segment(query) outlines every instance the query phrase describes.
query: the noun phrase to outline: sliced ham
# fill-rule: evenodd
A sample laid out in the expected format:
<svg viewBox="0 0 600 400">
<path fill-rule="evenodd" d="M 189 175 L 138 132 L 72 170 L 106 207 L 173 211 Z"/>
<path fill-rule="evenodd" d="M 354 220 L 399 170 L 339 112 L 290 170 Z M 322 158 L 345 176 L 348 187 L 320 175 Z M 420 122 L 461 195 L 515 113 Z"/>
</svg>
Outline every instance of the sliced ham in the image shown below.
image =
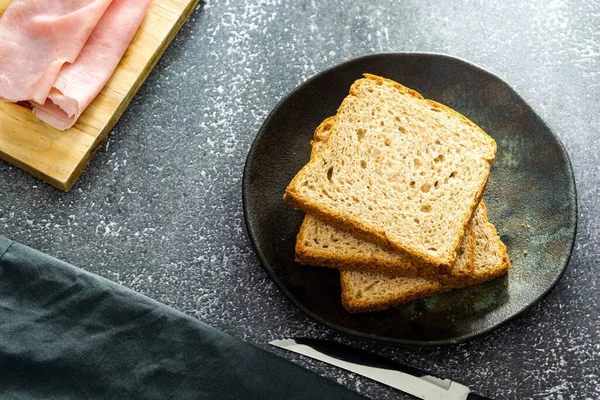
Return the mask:
<svg viewBox="0 0 600 400">
<path fill-rule="evenodd" d="M 92 32 L 113 0 L 14 0 L 0 19 L 0 98 L 12 102 L 31 100 L 40 103 L 44 103 L 64 63 L 72 63 L 77 58 Z"/>
<path fill-rule="evenodd" d="M 87 107 L 100 92 L 114 72 L 141 23 L 149 7 L 152 0 L 113 0 L 93 31 L 74 63 L 64 65 L 55 81 L 45 102 L 36 102 L 33 110 L 37 117 L 58 129 L 64 130 L 72 126 Z"/>
</svg>

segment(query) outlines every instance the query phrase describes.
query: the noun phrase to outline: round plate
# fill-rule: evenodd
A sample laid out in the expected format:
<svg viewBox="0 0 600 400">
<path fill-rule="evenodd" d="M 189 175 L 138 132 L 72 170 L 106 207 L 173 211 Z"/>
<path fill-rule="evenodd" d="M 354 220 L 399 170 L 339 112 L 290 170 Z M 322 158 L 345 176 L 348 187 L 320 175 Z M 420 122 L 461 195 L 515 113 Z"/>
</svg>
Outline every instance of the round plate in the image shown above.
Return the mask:
<svg viewBox="0 0 600 400">
<path fill-rule="evenodd" d="M 572 168 L 564 148 L 554 133 L 511 87 L 496 76 L 465 61 L 444 55 L 411 53 L 407 54 L 377 54 L 355 59 L 318 74 L 297 88 L 273 110 L 261 128 L 248 155 L 243 181 L 244 214 L 250 238 L 263 267 L 286 296 L 309 317 L 331 328 L 356 336 L 396 344 L 437 345 L 461 342 L 490 331 L 526 310 L 543 297 L 558 281 L 566 268 L 574 243 L 577 213 L 576 192 Z M 393 79 L 429 98 L 454 108 L 477 124 L 497 141 L 498 150 L 484 197 L 490 220 L 497 228 L 512 260 L 512 269 L 507 276 L 476 286 L 398 306 L 382 312 L 350 315 L 341 305 L 339 275 L 336 270 L 301 265 L 294 262 L 295 239 L 304 215 L 281 200 L 286 186 L 309 159 L 311 138 L 316 127 L 328 116 L 334 115 L 353 82 L 366 72 Z"/>
</svg>

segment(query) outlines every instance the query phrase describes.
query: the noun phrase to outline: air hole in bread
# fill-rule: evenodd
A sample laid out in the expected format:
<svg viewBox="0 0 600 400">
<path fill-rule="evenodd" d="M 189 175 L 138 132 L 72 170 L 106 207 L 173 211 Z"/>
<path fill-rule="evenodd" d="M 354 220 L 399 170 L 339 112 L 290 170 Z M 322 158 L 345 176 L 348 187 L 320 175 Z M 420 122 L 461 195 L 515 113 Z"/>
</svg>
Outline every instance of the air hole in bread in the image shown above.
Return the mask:
<svg viewBox="0 0 600 400">
<path fill-rule="evenodd" d="M 384 126 L 384 121 L 380 121 L 380 125 L 383 126 Z"/>
<path fill-rule="evenodd" d="M 415 181 L 411 181 L 410 183 L 410 187 L 413 188 L 415 187 L 416 182 Z"/>
<path fill-rule="evenodd" d="M 361 160 L 360 162 L 360 166 L 364 169 L 366 169 L 367 165 L 366 161 L 365 160 Z"/>
<path fill-rule="evenodd" d="M 448 177 L 453 178 L 456 176 L 457 172 L 455 171 L 453 171 L 450 175 L 450 176 Z"/>
<path fill-rule="evenodd" d="M 441 154 L 438 155 L 438 156 L 434 158 L 434 162 L 438 163 L 443 161 L 444 160 L 444 156 Z"/>
<path fill-rule="evenodd" d="M 359 201 L 359 200 L 356 196 L 352 196 L 352 200 L 356 203 L 360 202 Z"/>
<path fill-rule="evenodd" d="M 414 164 L 415 168 L 417 168 L 421 166 L 422 166 L 422 162 L 418 159 L 414 159 Z"/>
<path fill-rule="evenodd" d="M 330 167 L 327 171 L 327 178 L 331 183 L 332 179 L 333 171 L 333 167 Z"/>
<path fill-rule="evenodd" d="M 366 132 L 366 130 L 361 128 L 360 128 L 356 130 L 357 137 L 359 141 L 362 141 Z"/>
<path fill-rule="evenodd" d="M 423 212 L 427 213 L 431 212 L 432 208 L 431 205 L 422 205 L 420 208 L 421 212 Z"/>
<path fill-rule="evenodd" d="M 384 142 L 385 146 L 390 146 L 391 144 L 391 139 L 389 138 L 385 138 Z"/>
<path fill-rule="evenodd" d="M 432 186 L 431 184 L 427 183 L 426 183 L 421 186 L 421 191 L 426 193 L 430 191 Z"/>
<path fill-rule="evenodd" d="M 439 185 L 439 181 L 435 181 L 434 186 L 434 188 L 437 188 Z"/>
<path fill-rule="evenodd" d="M 437 248 L 433 247 L 429 247 L 428 250 L 433 251 L 437 251 Z"/>
<path fill-rule="evenodd" d="M 418 218 L 414 218 L 414 223 L 415 221 L 418 225 L 420 222 L 420 220 Z"/>
<path fill-rule="evenodd" d="M 440 145 L 441 145 L 441 141 L 438 139 L 436 139 L 435 142 L 435 144 Z"/>
<path fill-rule="evenodd" d="M 407 133 L 407 130 L 405 126 L 400 125 L 398 128 L 398 130 L 402 133 Z"/>
</svg>

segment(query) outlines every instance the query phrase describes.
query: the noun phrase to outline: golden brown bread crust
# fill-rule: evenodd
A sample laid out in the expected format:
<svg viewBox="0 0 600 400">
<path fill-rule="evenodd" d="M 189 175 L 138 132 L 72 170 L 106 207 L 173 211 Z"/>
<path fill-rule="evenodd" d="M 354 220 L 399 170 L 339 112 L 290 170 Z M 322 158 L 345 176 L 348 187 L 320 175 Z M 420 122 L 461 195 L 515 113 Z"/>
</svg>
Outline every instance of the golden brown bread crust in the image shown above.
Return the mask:
<svg viewBox="0 0 600 400">
<path fill-rule="evenodd" d="M 464 216 L 464 221 L 458 221 L 462 228 L 461 233 L 455 237 L 451 246 L 454 250 L 451 254 L 444 258 L 435 258 L 417 249 L 394 242 L 383 229 L 374 231 L 359 220 L 353 220 L 332 209 L 327 209 L 311 203 L 310 199 L 302 195 L 297 189 L 298 180 L 300 179 L 301 171 L 294 178 L 287 188 L 283 200 L 296 208 L 304 211 L 339 229 L 344 230 L 361 239 L 374 242 L 387 249 L 396 251 L 420 262 L 438 268 L 440 273 L 448 273 L 455 262 L 464 233 L 483 194 L 487 180 L 483 182 L 473 199 L 469 213 Z M 402 93 L 408 94 L 419 99 L 424 100 L 419 93 L 391 80 L 370 74 L 365 74 L 365 78 L 375 81 L 377 84 L 390 83 Z M 437 103 L 430 101 L 430 105 L 437 107 L 442 111 L 457 115 L 465 122 L 483 132 L 480 128 L 459 113 L 446 107 L 439 107 Z M 356 80 L 350 89 L 350 95 L 346 97 L 338 109 L 338 112 L 350 96 L 356 96 L 358 91 L 357 87 L 361 84 L 361 80 Z M 337 121 L 331 120 L 331 135 L 337 135 L 335 127 Z M 489 159 L 487 165 L 487 175 L 489 175 L 489 168 L 494 159 Z M 302 170 L 316 160 L 312 159 Z M 490 142 L 496 148 L 493 139 L 489 138 Z"/>
<path fill-rule="evenodd" d="M 323 142 L 327 142 L 328 139 L 331 132 L 331 129 L 335 121 L 336 116 L 331 116 L 322 121 L 321 123 L 315 130 L 313 137 L 313 141 Z M 317 154 L 311 150 L 311 159 Z"/>
</svg>

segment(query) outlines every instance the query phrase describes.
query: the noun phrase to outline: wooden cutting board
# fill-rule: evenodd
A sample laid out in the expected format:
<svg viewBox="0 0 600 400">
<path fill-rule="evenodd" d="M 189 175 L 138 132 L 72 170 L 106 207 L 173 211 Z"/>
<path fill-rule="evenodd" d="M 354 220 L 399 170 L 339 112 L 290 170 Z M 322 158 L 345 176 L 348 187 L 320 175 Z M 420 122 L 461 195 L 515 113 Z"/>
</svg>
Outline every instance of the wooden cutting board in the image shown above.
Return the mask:
<svg viewBox="0 0 600 400">
<path fill-rule="evenodd" d="M 194 8 L 200 0 L 154 0 L 140 28 L 112 77 L 104 89 L 82 115 L 74 127 L 65 131 L 56 130 L 38 120 L 29 109 L 19 105 L 7 103 L 0 101 L 0 157 L 64 191 L 70 190 L 74 183 L 122 114 L 156 63 Z M 12 0 L 0 0 L 0 15 L 4 13 Z"/>
</svg>

